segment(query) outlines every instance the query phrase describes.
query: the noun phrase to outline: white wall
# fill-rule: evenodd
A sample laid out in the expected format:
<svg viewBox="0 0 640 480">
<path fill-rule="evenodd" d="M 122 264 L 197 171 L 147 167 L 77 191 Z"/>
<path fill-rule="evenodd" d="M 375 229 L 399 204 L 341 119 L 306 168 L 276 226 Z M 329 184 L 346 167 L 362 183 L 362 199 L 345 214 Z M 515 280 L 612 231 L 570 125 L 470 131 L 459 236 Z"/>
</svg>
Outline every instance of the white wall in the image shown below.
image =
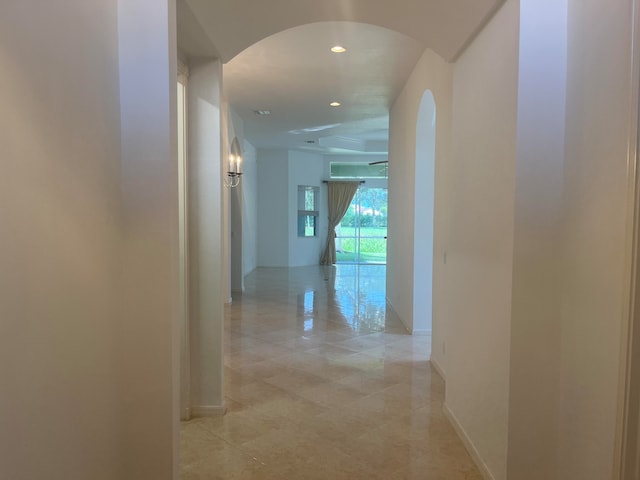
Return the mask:
<svg viewBox="0 0 640 480">
<path fill-rule="evenodd" d="M 628 180 L 627 159 L 627 140 L 630 118 L 631 0 L 596 1 L 592 0 L 569 0 L 566 135 L 564 238 L 562 273 L 563 296 L 562 301 L 560 392 L 559 405 L 559 479 L 595 479 L 610 478 L 613 460 L 621 327 L 625 294 L 625 236 Z"/>
<path fill-rule="evenodd" d="M 289 197 L 288 219 L 289 223 L 289 252 L 288 265 L 292 267 L 299 266 L 318 265 L 327 234 L 328 222 L 327 189 L 322 183 L 324 172 L 325 162 L 323 156 L 295 151 L 289 151 L 289 183 L 288 187 Z M 300 185 L 319 187 L 320 191 L 318 202 L 319 214 L 316 237 L 298 237 L 297 227 L 298 197 L 298 189 Z"/>
<path fill-rule="evenodd" d="M 289 209 L 289 167 L 288 152 L 284 150 L 258 150 L 257 168 L 259 181 L 258 186 L 258 266 L 269 267 L 281 267 L 288 266 L 289 258 L 289 219 L 287 213 Z"/>
<path fill-rule="evenodd" d="M 243 244 L 242 251 L 242 259 L 243 263 L 242 272 L 244 277 L 250 273 L 257 267 L 258 255 L 258 179 L 257 152 L 251 143 L 245 140 L 243 143 L 243 150 L 244 154 L 243 163 L 243 168 L 244 174 L 242 178 L 242 229 L 243 233 L 242 240 Z"/>
<path fill-rule="evenodd" d="M 123 276 L 121 283 L 124 312 L 122 318 L 121 344 L 117 356 L 121 372 L 119 397 L 124 406 L 121 416 L 124 426 L 121 445 L 125 473 L 120 477 L 129 479 L 148 478 L 168 479 L 177 474 L 177 458 L 179 406 L 179 363 L 178 212 L 177 117 L 177 63 L 174 1 L 151 3 L 141 0 L 120 0 L 118 6 L 122 172 L 122 218 L 124 223 Z M 140 18 L 148 19 L 141 24 Z"/>
<path fill-rule="evenodd" d="M 40 5 L 27 8 L 15 1 L 0 4 L 0 87 L 5 94 L 0 119 L 0 147 L 3 173 L 0 177 L 0 216 L 4 232 L 0 250 L 0 314 L 0 376 L 2 383 L 0 417 L 4 432 L 0 437 L 0 478 L 84 478 L 109 479 L 121 476 L 120 465 L 111 460 L 118 456 L 120 402 L 113 394 L 119 389 L 118 368 L 113 359 L 119 335 L 119 307 L 118 278 L 121 255 L 120 182 L 120 144 L 117 9 L 116 1 L 100 1 L 103 16 L 97 18 L 91 13 L 96 6 L 73 2 L 67 6 Z M 69 12 L 82 21 L 72 30 L 66 25 Z"/>
<path fill-rule="evenodd" d="M 257 238 L 258 260 L 257 265 L 263 267 L 290 267 L 314 265 L 318 264 L 327 233 L 327 208 L 326 186 L 321 182 L 325 178 L 326 162 L 323 156 L 304 152 L 281 150 L 259 150 L 257 163 L 258 193 L 258 229 Z M 320 186 L 318 236 L 313 238 L 301 238 L 297 236 L 298 185 Z"/>
<path fill-rule="evenodd" d="M 0 180 L 0 219 L 4 229 L 0 249 L 0 377 L 3 389 L 0 398 L 0 478 L 101 479 L 170 478 L 176 470 L 174 451 L 177 414 L 177 361 L 172 321 L 177 289 L 172 280 L 178 257 L 172 248 L 177 237 L 175 150 L 175 59 L 172 2 L 123 2 L 103 0 L 90 3 L 76 1 L 54 4 L 30 1 L 0 3 L 0 87 L 5 93 L 0 118 L 0 154 L 3 170 Z"/>
<path fill-rule="evenodd" d="M 433 292 L 434 240 L 435 173 L 436 134 L 437 112 L 434 98 L 431 91 L 427 91 L 423 94 L 420 104 L 416 126 L 415 169 L 415 179 L 416 187 L 414 193 L 415 214 L 413 219 L 414 229 L 413 274 L 413 334 L 432 334 Z M 438 258 L 438 262 L 443 262 L 444 258 Z"/>
<path fill-rule="evenodd" d="M 447 251 L 447 321 L 446 370 L 447 376 L 446 409 L 463 434 L 477 452 L 488 470 L 496 480 L 504 480 L 506 475 L 509 384 L 511 293 L 514 222 L 514 184 L 516 147 L 519 1 L 508 0 L 454 65 L 452 158 L 449 171 L 451 182 L 449 217 L 450 230 Z"/>
<path fill-rule="evenodd" d="M 560 280 L 562 206 L 563 194 L 566 79 L 566 41 L 567 7 L 566 0 L 520 0 L 520 15 L 518 118 L 516 174 L 510 373 L 508 478 L 526 480 L 570 478 L 557 476 L 557 410 L 560 339 Z"/>
<path fill-rule="evenodd" d="M 223 296 L 228 284 L 225 280 L 222 262 L 224 211 L 223 205 L 221 148 L 222 138 L 220 134 L 222 125 L 221 63 L 214 59 L 191 59 L 188 90 L 189 144 L 189 247 L 191 358 L 191 391 L 192 413 L 198 415 L 222 413 L 224 406 L 222 386 L 223 344 Z"/>
<path fill-rule="evenodd" d="M 223 102 L 223 151 L 228 154 L 233 139 L 237 138 L 241 146 L 242 152 L 242 168 L 243 175 L 238 186 L 232 188 L 226 187 L 223 191 L 224 198 L 228 205 L 228 218 L 225 218 L 226 243 L 223 243 L 223 258 L 229 258 L 229 290 L 222 298 L 226 298 L 233 292 L 242 292 L 244 288 L 244 277 L 257 267 L 257 234 L 258 216 L 257 191 L 258 187 L 257 154 L 256 149 L 244 138 L 244 123 L 231 106 Z M 223 176 L 228 170 L 228 157 L 224 155 L 222 164 Z"/>
<path fill-rule="evenodd" d="M 223 256 L 229 259 L 230 290 L 229 295 L 233 292 L 242 292 L 244 288 L 243 261 L 243 224 L 243 198 L 244 178 L 241 178 L 237 186 L 225 188 L 223 192 L 229 203 L 229 215 L 227 228 L 228 236 L 227 250 L 223 251 Z M 223 108 L 223 122 L 227 131 L 223 148 L 225 153 L 223 165 L 223 176 L 229 169 L 228 160 L 233 140 L 237 137 L 241 150 L 244 142 L 244 124 L 242 120 L 230 106 L 225 102 Z M 244 168 L 244 151 L 240 168 Z"/>
<path fill-rule="evenodd" d="M 630 90 L 631 1 L 619 0 L 614 3 L 569 1 L 567 50 L 567 11 L 564 2 L 522 1 L 509 0 L 454 65 L 451 161 L 442 163 L 436 152 L 436 253 L 440 241 L 448 263 L 434 265 L 434 348 L 432 358 L 447 373 L 446 411 L 488 478 L 549 479 L 610 479 L 615 459 L 621 326 L 624 320 L 626 232 L 629 201 L 627 160 Z M 391 110 L 390 173 L 390 242 L 388 295 L 405 321 L 412 313 L 401 309 L 411 304 L 409 279 L 413 262 L 408 238 L 401 249 L 395 232 L 411 233 L 412 225 L 394 224 L 393 212 L 412 208 L 406 188 L 415 172 L 411 162 L 393 162 L 394 158 L 413 158 L 415 139 L 407 134 L 415 124 L 415 112 L 422 92 L 429 87 L 427 72 L 414 73 Z M 439 129 L 442 108 L 435 94 Z"/>
<path fill-rule="evenodd" d="M 432 322 L 433 345 L 432 360 L 445 370 L 445 303 L 441 301 L 445 286 L 445 273 L 443 260 L 447 227 L 447 171 L 450 154 L 451 122 L 452 67 L 436 54 L 427 48 L 416 65 L 403 90 L 394 103 L 390 112 L 389 165 L 389 202 L 387 274 L 387 296 L 392 307 L 410 331 L 414 331 L 414 316 L 423 314 L 414 310 L 414 291 L 422 292 L 424 285 L 414 285 L 414 251 L 424 247 L 421 239 L 415 237 L 415 221 L 422 221 L 421 206 L 415 204 L 416 194 L 424 186 L 416 180 L 416 127 L 420 103 L 426 90 L 431 91 L 434 97 L 437 113 L 435 148 L 435 204 L 433 258 L 434 256 Z"/>
</svg>

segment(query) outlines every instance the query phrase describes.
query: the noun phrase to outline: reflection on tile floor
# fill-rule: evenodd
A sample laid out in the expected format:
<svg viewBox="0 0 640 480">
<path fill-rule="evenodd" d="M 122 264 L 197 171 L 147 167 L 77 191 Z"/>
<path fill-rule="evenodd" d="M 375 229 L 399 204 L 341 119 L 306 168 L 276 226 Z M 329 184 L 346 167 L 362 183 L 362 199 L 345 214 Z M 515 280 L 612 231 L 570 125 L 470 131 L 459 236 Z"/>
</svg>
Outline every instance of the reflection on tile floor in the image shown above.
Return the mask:
<svg viewBox="0 0 640 480">
<path fill-rule="evenodd" d="M 481 476 L 442 411 L 444 383 L 429 364 L 430 337 L 410 337 L 398 321 L 385 315 L 385 267 L 376 265 L 343 265 L 338 267 L 260 268 L 247 277 L 245 293 L 225 310 L 225 390 L 228 412 L 224 417 L 194 419 L 181 425 L 181 480 L 280 479 L 372 479 L 481 480 Z"/>
</svg>

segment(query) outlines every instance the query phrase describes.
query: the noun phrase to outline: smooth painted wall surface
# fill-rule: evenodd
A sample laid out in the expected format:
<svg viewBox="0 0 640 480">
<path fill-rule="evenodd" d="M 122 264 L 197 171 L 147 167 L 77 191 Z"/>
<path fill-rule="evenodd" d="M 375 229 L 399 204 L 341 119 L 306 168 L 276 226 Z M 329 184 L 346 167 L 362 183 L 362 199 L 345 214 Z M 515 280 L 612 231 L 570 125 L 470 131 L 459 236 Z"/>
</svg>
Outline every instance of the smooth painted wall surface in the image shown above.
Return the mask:
<svg viewBox="0 0 640 480">
<path fill-rule="evenodd" d="M 454 65 L 452 158 L 449 171 L 451 182 L 449 217 L 450 230 L 447 251 L 447 315 L 446 406 L 495 479 L 506 479 L 509 385 L 511 295 L 514 222 L 514 185 L 516 149 L 519 1 L 508 0 Z"/>
<path fill-rule="evenodd" d="M 562 208 L 563 196 L 566 84 L 567 0 L 520 0 L 520 33 L 517 152 L 516 169 L 510 375 L 508 477 L 521 480 L 564 479 L 557 476 L 557 413 L 559 357 L 560 353 L 560 284 Z"/>
<path fill-rule="evenodd" d="M 288 263 L 290 267 L 314 265 L 319 265 L 321 253 L 326 240 L 328 225 L 327 188 L 322 182 L 325 164 L 324 156 L 295 151 L 289 151 L 289 208 L 288 212 L 289 224 L 289 256 Z M 298 186 L 310 186 L 320 188 L 317 207 L 319 212 L 317 230 L 317 237 L 299 237 L 297 231 L 298 213 Z"/>
<path fill-rule="evenodd" d="M 2 390 L 0 397 L 0 477 L 10 479 L 169 479 L 177 472 L 174 451 L 178 414 L 177 361 L 172 322 L 176 288 L 171 271 L 176 267 L 177 223 L 175 119 L 175 41 L 173 3 L 100 0 L 89 3 L 74 1 L 57 4 L 29 1 L 0 3 L 0 87 L 5 93 L 0 118 L 0 154 L 3 170 L 0 180 L 0 217 L 3 227 L 0 255 L 0 375 Z"/>
<path fill-rule="evenodd" d="M 318 265 L 327 237 L 328 221 L 327 186 L 322 182 L 330 177 L 330 161 L 338 161 L 369 162 L 380 157 L 365 156 L 325 156 L 303 152 L 280 150 L 259 150 L 257 154 L 258 185 L 257 190 L 258 233 L 257 238 L 258 259 L 257 266 L 274 267 L 292 267 Z M 297 233 L 298 189 L 300 185 L 320 187 L 318 210 L 318 237 L 300 238 Z M 386 187 L 386 179 L 368 180 L 366 185 L 372 187 Z"/>
<path fill-rule="evenodd" d="M 243 221 L 244 177 L 240 177 L 240 183 L 235 187 L 225 187 L 223 191 L 229 205 L 228 210 L 229 214 L 228 223 L 224 228 L 228 228 L 228 237 L 227 250 L 223 251 L 223 256 L 229 259 L 230 287 L 230 295 L 234 292 L 242 292 L 244 288 L 243 261 L 243 248 L 244 242 Z M 244 140 L 244 124 L 242 120 L 228 103 L 224 102 L 223 107 L 223 122 L 227 133 L 223 148 L 225 154 L 223 158 L 223 177 L 229 170 L 229 157 L 232 142 L 236 137 L 242 150 Z M 244 170 L 244 149 L 242 151 L 240 170 Z"/>
<path fill-rule="evenodd" d="M 121 130 L 121 200 L 124 242 L 121 287 L 123 294 L 123 311 L 118 353 L 121 385 L 117 394 L 124 407 L 120 415 L 124 426 L 120 443 L 124 467 L 123 479 L 155 478 L 161 480 L 176 477 L 178 470 L 179 393 L 178 253 L 177 81 L 177 69 L 175 4 L 173 0 L 150 3 L 145 0 L 119 0 L 118 9 Z"/>
<path fill-rule="evenodd" d="M 267 267 L 287 267 L 289 260 L 289 220 L 288 216 L 289 208 L 289 169 L 288 150 L 258 150 L 257 168 L 259 181 L 258 186 L 258 266 Z"/>
<path fill-rule="evenodd" d="M 0 87 L 5 93 L 0 118 L 0 154 L 3 172 L 0 176 L 0 216 L 3 234 L 0 248 L 0 370 L 2 389 L 0 396 L 0 478 L 105 479 L 119 478 L 123 467 L 118 464 L 121 432 L 118 368 L 115 362 L 120 312 L 118 285 L 122 243 L 120 210 L 120 142 L 117 1 L 104 0 L 92 5 L 73 1 L 65 6 L 32 2 L 2 2 L 0 8 Z M 79 21 L 75 28 L 67 28 L 69 14 Z M 93 14 L 99 6 L 102 15 Z"/>
<path fill-rule="evenodd" d="M 434 243 L 435 171 L 435 158 L 437 111 L 432 91 L 428 90 L 423 94 L 420 104 L 416 126 L 415 180 L 416 184 L 414 203 L 415 207 L 414 227 L 413 278 L 413 334 L 432 334 Z M 438 262 L 445 259 L 438 258 Z"/>
<path fill-rule="evenodd" d="M 222 183 L 221 135 L 211 134 L 222 130 L 221 63 L 214 58 L 191 59 L 188 92 L 189 137 L 189 249 L 190 301 L 191 393 L 192 414 L 199 415 L 220 412 L 224 406 L 224 398 L 222 389 L 223 355 L 223 297 L 228 285 L 224 272 L 222 254 L 224 246 L 223 233 L 224 217 Z"/>
<path fill-rule="evenodd" d="M 631 94 L 630 77 L 632 0 L 569 0 L 566 132 L 564 239 L 562 274 L 562 303 L 560 391 L 559 404 L 559 478 L 592 480 L 610 478 L 613 462 L 623 308 L 625 293 L 625 238 L 628 178 L 627 155 Z"/>
<path fill-rule="evenodd" d="M 242 274 L 245 276 L 250 273 L 257 267 L 258 251 L 258 179 L 257 152 L 254 146 L 246 140 L 243 143 L 243 149 L 244 155 L 243 162 L 242 193 Z"/>
<path fill-rule="evenodd" d="M 433 276 L 432 330 L 433 339 L 432 359 L 445 371 L 445 334 L 446 328 L 444 294 L 446 272 L 444 268 L 443 260 L 447 230 L 447 199 L 449 188 L 447 177 L 448 164 L 450 160 L 452 77 L 452 66 L 428 48 L 416 65 L 403 90 L 390 109 L 389 152 L 389 204 L 387 270 L 387 296 L 390 303 L 409 331 L 414 330 L 414 291 L 420 292 L 424 285 L 414 285 L 414 260 L 416 248 L 421 248 L 422 240 L 415 237 L 415 222 L 422 220 L 420 211 L 421 205 L 416 205 L 416 191 L 423 186 L 416 182 L 416 129 L 420 103 L 426 91 L 431 91 L 434 97 L 437 113 L 435 145 L 435 190 L 432 194 L 435 201 L 433 258 L 435 258 Z"/>
</svg>

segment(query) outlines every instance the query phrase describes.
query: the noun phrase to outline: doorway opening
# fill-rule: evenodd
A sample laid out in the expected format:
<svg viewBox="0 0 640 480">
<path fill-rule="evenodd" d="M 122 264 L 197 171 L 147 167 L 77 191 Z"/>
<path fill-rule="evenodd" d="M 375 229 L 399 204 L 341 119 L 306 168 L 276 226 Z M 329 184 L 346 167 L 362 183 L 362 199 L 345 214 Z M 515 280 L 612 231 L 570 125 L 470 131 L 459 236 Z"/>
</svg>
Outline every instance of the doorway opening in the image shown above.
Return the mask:
<svg viewBox="0 0 640 480">
<path fill-rule="evenodd" d="M 336 231 L 336 253 L 337 263 L 368 264 L 386 265 L 387 239 L 388 197 L 388 188 L 372 187 L 361 185 L 355 195 L 346 213 Z"/>
<path fill-rule="evenodd" d="M 413 274 L 413 334 L 432 334 L 433 303 L 434 235 L 435 189 L 436 110 L 436 106 L 432 91 L 426 90 L 423 95 L 420 103 L 416 126 L 415 185 L 414 203 L 416 207 L 413 232 L 414 237 Z"/>
</svg>

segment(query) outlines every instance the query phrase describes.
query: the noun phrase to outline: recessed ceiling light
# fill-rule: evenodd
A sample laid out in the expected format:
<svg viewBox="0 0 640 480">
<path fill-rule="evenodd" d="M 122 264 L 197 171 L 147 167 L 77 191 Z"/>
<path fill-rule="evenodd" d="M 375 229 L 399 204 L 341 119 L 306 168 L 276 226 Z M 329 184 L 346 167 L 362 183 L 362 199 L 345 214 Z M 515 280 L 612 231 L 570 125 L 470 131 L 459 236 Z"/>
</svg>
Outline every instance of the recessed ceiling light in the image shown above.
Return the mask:
<svg viewBox="0 0 640 480">
<path fill-rule="evenodd" d="M 338 45 L 335 46 L 331 48 L 331 50 L 334 53 L 342 53 L 346 52 L 346 48 L 342 46 Z"/>
<path fill-rule="evenodd" d="M 341 106 L 341 103 L 336 101 L 330 103 L 330 106 L 335 107 Z"/>
<path fill-rule="evenodd" d="M 254 114 L 263 116 L 264 115 L 270 115 L 271 113 L 271 111 L 269 110 L 254 110 Z"/>
</svg>

